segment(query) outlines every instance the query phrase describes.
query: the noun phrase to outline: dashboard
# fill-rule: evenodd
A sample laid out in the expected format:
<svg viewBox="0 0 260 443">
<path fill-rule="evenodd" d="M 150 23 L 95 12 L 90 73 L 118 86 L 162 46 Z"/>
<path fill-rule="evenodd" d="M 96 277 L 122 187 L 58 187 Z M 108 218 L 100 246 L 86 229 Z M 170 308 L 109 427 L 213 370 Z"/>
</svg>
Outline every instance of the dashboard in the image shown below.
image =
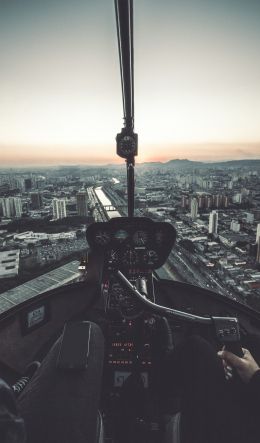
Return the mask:
<svg viewBox="0 0 260 443">
<path fill-rule="evenodd" d="M 170 223 L 162 222 L 155 222 L 149 218 L 141 217 L 135 217 L 131 218 L 123 217 L 111 219 L 109 222 L 100 222 L 92 224 L 87 228 L 86 237 L 91 249 L 99 249 L 104 251 L 105 259 L 105 265 L 108 270 L 114 270 L 121 269 L 125 271 L 140 269 L 140 271 L 157 269 L 163 265 L 167 259 L 175 242 L 176 236 L 176 232 L 174 228 Z"/>
</svg>

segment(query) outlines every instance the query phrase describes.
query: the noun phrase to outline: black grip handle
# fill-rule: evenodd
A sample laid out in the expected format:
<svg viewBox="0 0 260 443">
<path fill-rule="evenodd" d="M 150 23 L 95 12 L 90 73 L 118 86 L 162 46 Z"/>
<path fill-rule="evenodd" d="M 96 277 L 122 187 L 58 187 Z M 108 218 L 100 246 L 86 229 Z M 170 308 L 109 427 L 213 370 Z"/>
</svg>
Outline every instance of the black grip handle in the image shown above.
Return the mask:
<svg viewBox="0 0 260 443">
<path fill-rule="evenodd" d="M 240 342 L 232 342 L 225 344 L 225 349 L 230 352 L 241 358 L 244 356 L 244 355 Z"/>
</svg>

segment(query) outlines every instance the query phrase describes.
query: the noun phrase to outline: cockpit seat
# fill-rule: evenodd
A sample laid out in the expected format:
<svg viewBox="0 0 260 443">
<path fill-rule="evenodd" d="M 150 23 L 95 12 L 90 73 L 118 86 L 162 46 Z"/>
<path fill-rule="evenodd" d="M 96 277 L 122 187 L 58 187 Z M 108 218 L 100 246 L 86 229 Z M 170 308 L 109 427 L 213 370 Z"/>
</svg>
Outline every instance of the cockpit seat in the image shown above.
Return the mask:
<svg viewBox="0 0 260 443">
<path fill-rule="evenodd" d="M 104 339 L 101 329 L 95 323 L 91 323 L 91 332 L 89 344 L 89 356 L 86 370 L 80 371 L 62 371 L 57 369 L 57 361 L 61 344 L 61 338 L 57 340 L 24 390 L 18 398 L 18 407 L 21 415 L 24 419 L 27 433 L 27 443 L 56 443 L 60 442 L 67 443 L 104 443 L 104 437 L 102 417 L 98 410 L 100 397 L 104 354 Z"/>
<path fill-rule="evenodd" d="M 166 425 L 165 436 L 165 443 L 183 443 L 181 439 L 181 412 L 178 412 L 169 419 Z"/>
</svg>

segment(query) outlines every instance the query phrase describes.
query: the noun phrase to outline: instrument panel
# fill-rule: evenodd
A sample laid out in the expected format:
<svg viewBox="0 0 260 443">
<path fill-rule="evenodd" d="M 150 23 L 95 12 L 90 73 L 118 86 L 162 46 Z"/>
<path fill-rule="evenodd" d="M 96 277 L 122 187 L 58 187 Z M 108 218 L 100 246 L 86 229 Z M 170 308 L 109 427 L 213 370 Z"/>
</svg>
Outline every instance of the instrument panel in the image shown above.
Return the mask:
<svg viewBox="0 0 260 443">
<path fill-rule="evenodd" d="M 133 297 L 132 293 L 121 285 L 118 281 L 114 280 L 115 281 L 111 281 L 108 290 L 108 294 L 106 307 L 106 311 L 109 312 L 116 311 L 120 312 L 122 317 L 130 319 L 138 317 L 143 311 L 143 306 L 141 302 Z M 135 284 L 135 281 L 131 281 L 132 284 Z"/>
<path fill-rule="evenodd" d="M 103 250 L 105 253 L 107 267 L 112 270 L 119 269 L 130 269 L 134 268 L 147 269 L 156 269 L 162 266 L 165 262 L 174 244 L 176 237 L 176 232 L 174 228 L 171 224 L 164 222 L 155 222 L 149 218 L 139 217 L 133 217 L 131 218 L 123 217 L 111 219 L 109 222 L 101 222 L 95 223 L 89 226 L 86 233 L 87 240 L 91 248 L 97 248 Z"/>
</svg>

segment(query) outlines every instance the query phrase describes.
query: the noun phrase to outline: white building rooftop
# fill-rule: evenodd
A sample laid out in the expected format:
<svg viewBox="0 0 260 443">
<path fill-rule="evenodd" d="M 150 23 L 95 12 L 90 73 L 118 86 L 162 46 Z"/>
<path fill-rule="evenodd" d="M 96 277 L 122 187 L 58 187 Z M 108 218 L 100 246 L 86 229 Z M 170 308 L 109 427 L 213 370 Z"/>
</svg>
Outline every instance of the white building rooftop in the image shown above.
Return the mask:
<svg viewBox="0 0 260 443">
<path fill-rule="evenodd" d="M 14 250 L 4 251 L 0 252 L 0 278 L 9 278 L 14 277 L 18 275 L 19 269 L 19 258 L 20 250 L 18 249 Z"/>
</svg>

